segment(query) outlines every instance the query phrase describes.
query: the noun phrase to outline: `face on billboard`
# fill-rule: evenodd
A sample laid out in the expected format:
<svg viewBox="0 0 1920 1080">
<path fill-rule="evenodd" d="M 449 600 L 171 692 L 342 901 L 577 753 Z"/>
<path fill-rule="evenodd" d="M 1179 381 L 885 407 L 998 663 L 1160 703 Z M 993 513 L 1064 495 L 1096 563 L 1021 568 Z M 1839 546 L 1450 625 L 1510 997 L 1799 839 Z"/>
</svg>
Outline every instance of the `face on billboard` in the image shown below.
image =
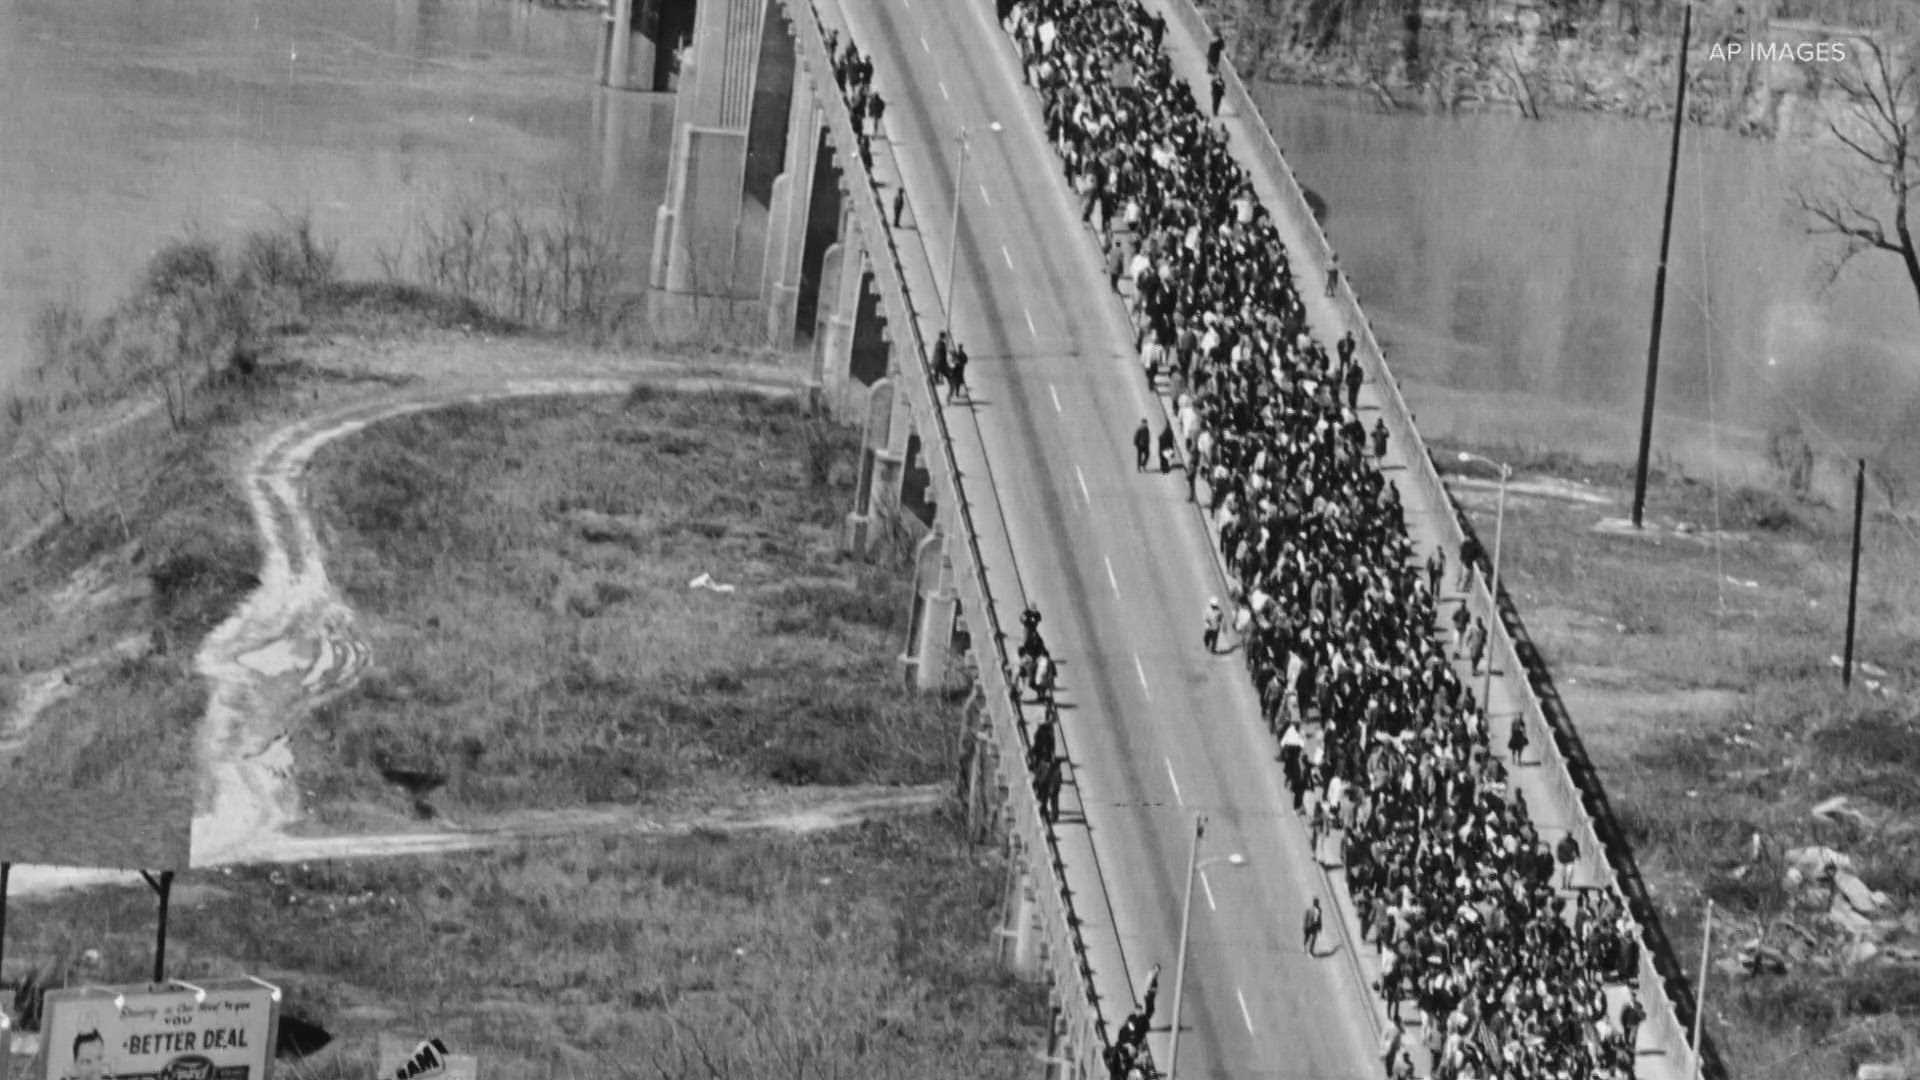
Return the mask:
<svg viewBox="0 0 1920 1080">
<path fill-rule="evenodd" d="M 56 991 L 48 993 L 46 1018 L 43 1026 L 44 1080 L 267 1080 L 265 1069 L 272 1051 L 274 1006 L 269 988 L 210 990 L 201 998 L 191 991 L 146 992 L 144 987 L 128 987 L 119 992 Z"/>
</svg>

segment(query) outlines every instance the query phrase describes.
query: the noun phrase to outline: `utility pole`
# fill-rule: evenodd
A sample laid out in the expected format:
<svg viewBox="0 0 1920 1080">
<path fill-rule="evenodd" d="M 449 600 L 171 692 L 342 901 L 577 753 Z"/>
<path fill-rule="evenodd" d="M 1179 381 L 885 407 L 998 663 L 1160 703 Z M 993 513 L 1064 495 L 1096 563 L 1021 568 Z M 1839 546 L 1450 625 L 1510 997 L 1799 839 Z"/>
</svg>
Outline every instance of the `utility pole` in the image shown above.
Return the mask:
<svg viewBox="0 0 1920 1080">
<path fill-rule="evenodd" d="M 1171 1080 L 1176 1076 L 1179 1044 L 1182 1024 L 1182 1007 L 1192 905 L 1193 881 L 1197 871 L 1199 850 L 1205 823 L 1205 818 L 1196 814 L 1188 874 L 1186 880 L 1178 953 L 1176 961 L 1174 993 L 1172 1011 L 1172 1031 L 1170 1040 L 1166 1076 Z"/>
<path fill-rule="evenodd" d="M 1708 898 L 1706 906 L 1699 980 L 1696 991 L 1695 1013 L 1692 1044 L 1694 1061 L 1693 1080 L 1699 1080 L 1702 1068 L 1702 1058 L 1701 1047 L 1704 1017 L 1704 999 L 1709 967 L 1713 912 L 1713 902 Z"/>
<path fill-rule="evenodd" d="M 1851 562 L 1843 663 L 1843 690 L 1850 690 L 1854 661 L 1856 614 L 1862 537 L 1865 458 L 1858 460 L 1856 475 L 1855 498 Z"/>
<path fill-rule="evenodd" d="M 1654 415 L 1670 242 L 1682 126 L 1685 116 L 1687 52 L 1690 41 L 1691 3 L 1685 9 L 1679 60 L 1679 75 L 1671 142 L 1669 168 L 1658 265 L 1636 470 L 1635 491 L 1632 509 L 1632 522 L 1635 529 L 1642 528 Z"/>
</svg>

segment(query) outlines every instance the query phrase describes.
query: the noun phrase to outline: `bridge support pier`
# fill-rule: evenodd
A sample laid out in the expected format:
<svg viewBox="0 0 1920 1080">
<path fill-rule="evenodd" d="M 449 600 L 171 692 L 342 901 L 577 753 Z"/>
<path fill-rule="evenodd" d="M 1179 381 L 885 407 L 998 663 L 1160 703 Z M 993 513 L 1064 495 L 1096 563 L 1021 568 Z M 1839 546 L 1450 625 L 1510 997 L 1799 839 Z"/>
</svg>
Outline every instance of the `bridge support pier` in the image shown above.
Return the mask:
<svg viewBox="0 0 1920 1080">
<path fill-rule="evenodd" d="M 757 290 L 742 297 L 734 279 L 736 250 L 746 179 L 754 85 L 761 63 L 762 29 L 770 0 L 698 0 L 691 55 L 685 57 L 675 103 L 674 136 L 667 197 L 656 215 L 651 286 L 668 292 L 730 298 L 754 298 Z"/>
<path fill-rule="evenodd" d="M 850 385 L 854 332 L 860 301 L 864 254 L 857 240 L 848 239 L 832 246 L 823 261 L 821 296 L 821 327 L 816 339 L 817 368 L 829 410 L 836 417 L 848 417 L 854 410 Z"/>
<path fill-rule="evenodd" d="M 797 68 L 789 112 L 783 173 L 775 180 L 770 206 L 766 251 L 760 295 L 767 312 L 768 343 L 779 350 L 793 348 L 809 229 L 823 125 L 818 106 L 804 73 Z"/>
<path fill-rule="evenodd" d="M 1003 954 L 1007 967 L 1019 974 L 1032 974 L 1035 968 L 1035 923 L 1037 907 L 1032 876 L 1028 862 L 1030 853 L 1015 839 L 1012 843 L 1008 878 L 1007 923 L 1002 932 L 1005 943 Z"/>
<path fill-rule="evenodd" d="M 947 553 L 948 538 L 943 527 L 935 527 L 924 536 L 917 547 L 915 586 L 906 652 L 902 659 L 907 678 L 916 689 L 923 692 L 939 690 L 945 687 L 953 657 L 958 597 L 952 586 L 952 568 Z"/>
</svg>

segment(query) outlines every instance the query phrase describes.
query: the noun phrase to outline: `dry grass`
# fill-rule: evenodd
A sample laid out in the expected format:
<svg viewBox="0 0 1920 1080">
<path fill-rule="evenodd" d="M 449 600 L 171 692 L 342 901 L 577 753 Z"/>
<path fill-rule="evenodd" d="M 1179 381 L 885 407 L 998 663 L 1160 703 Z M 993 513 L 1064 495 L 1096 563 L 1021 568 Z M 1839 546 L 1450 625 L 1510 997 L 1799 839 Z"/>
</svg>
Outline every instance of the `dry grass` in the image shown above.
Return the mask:
<svg viewBox="0 0 1920 1080">
<path fill-rule="evenodd" d="M 334 538 L 333 577 L 372 629 L 379 665 L 355 691 L 323 708 L 298 749 L 303 785 L 324 813 L 407 809 L 411 798 L 388 778 L 396 769 L 443 778 L 462 757 L 473 759 L 463 790 L 436 793 L 435 806 L 450 813 L 675 797 L 719 783 L 924 783 L 944 778 L 958 723 L 954 705 L 904 694 L 895 658 L 904 643 L 911 588 L 904 574 L 843 558 L 834 540 L 852 494 L 853 435 L 802 416 L 795 402 L 742 394 L 647 394 L 621 401 L 557 399 L 463 407 L 384 424 L 324 452 L 314 471 L 316 501 Z M 687 587 L 702 572 L 739 589 L 730 595 Z"/>
<path fill-rule="evenodd" d="M 954 823 L 939 818 L 872 824 L 843 833 L 807 838 L 697 836 L 663 842 L 609 837 L 442 859 L 329 864 L 182 877 L 169 948 L 170 973 L 184 979 L 228 973 L 262 974 L 288 988 L 288 1011 L 331 1031 L 336 1041 L 316 1057 L 282 1067 L 299 1080 L 365 1077 L 378 1029 L 415 1039 L 438 1034 L 456 1051 L 479 1055 L 486 1075 L 559 1078 L 707 1077 L 703 1050 L 733 1078 L 822 1075 L 978 1079 L 1032 1075 L 1046 1020 L 1044 994 L 1000 971 L 991 950 L 1001 879 L 998 866 L 957 842 Z M 152 899 L 145 888 L 95 891 L 48 902 L 17 902 L 9 925 L 11 968 L 36 968 L 58 982 L 82 951 L 97 947 L 105 959 L 90 981 L 139 981 L 150 970 Z"/>
<path fill-rule="evenodd" d="M 1857 676 L 1853 693 L 1843 696 L 1831 657 L 1842 652 L 1851 515 L 1764 490 L 1721 490 L 1679 476 L 1658 475 L 1650 489 L 1648 520 L 1725 530 L 1722 540 L 1666 536 L 1659 544 L 1593 532 L 1601 517 L 1625 517 L 1631 496 L 1631 471 L 1507 447 L 1484 451 L 1514 463 L 1521 474 L 1583 478 L 1618 500 L 1609 508 L 1535 497 L 1509 498 L 1502 572 L 1594 760 L 1685 967 L 1697 971 L 1704 898 L 1717 902 L 1716 961 L 1762 934 L 1777 947 L 1788 933 L 1782 920 L 1813 929 L 1821 916 L 1796 909 L 1780 882 L 1788 849 L 1823 843 L 1849 853 L 1866 884 L 1889 893 L 1901 913 L 1920 905 L 1920 727 L 1916 727 L 1913 691 L 1920 679 L 1920 544 L 1908 527 L 1886 517 L 1869 518 L 1863 563 L 1857 656 L 1887 669 L 1891 696 L 1869 692 Z M 1842 1075 L 1851 1061 L 1906 1056 L 1920 1008 L 1920 968 L 1874 964 L 1823 970 L 1806 963 L 1784 977 L 1710 977 L 1709 1024 L 1733 1075 L 1758 1080 Z M 1867 834 L 1813 819 L 1808 808 L 1832 795 L 1846 795 L 1879 824 Z M 1471 492 L 1464 501 L 1483 539 L 1492 536 L 1493 499 Z M 1763 858 L 1750 866 L 1749 843 L 1759 833 Z"/>
</svg>

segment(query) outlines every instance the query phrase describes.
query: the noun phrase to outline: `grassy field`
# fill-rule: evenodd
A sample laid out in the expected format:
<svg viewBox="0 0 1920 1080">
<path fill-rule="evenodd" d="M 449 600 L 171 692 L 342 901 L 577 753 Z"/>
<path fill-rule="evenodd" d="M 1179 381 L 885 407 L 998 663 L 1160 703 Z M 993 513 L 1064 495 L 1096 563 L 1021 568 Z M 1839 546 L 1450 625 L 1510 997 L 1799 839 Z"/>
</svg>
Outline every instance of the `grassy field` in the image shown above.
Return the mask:
<svg viewBox="0 0 1920 1080">
<path fill-rule="evenodd" d="M 973 1079 L 1035 1075 L 1047 1017 L 1044 993 L 1002 972 L 990 948 L 1002 876 L 941 818 L 918 818 L 808 838 L 694 836 L 665 842 L 608 837 L 469 856 L 198 873 L 182 880 L 169 948 L 170 973 L 182 978 L 250 972 L 286 987 L 289 1011 L 335 1036 L 320 1054 L 281 1066 L 295 1080 L 362 1080 L 373 1072 L 373 1035 L 384 1030 L 413 1040 L 439 1034 L 455 1052 L 478 1054 L 484 1076 L 560 1079 L 839 1076 Z M 151 965 L 152 899 L 144 889 L 97 891 L 53 902 L 17 903 L 8 928 L 11 954 L 71 961 L 90 948 L 102 954 L 86 981 L 140 981 Z"/>
<path fill-rule="evenodd" d="M 1534 495 L 1508 498 L 1502 573 L 1597 766 L 1686 968 L 1697 970 L 1705 898 L 1717 904 L 1708 1022 L 1733 1074 L 1747 1080 L 1846 1075 L 1850 1062 L 1912 1057 L 1920 1011 L 1920 964 L 1888 962 L 1887 947 L 1920 947 L 1920 818 L 1920 728 L 1916 728 L 1913 692 L 1920 680 L 1920 537 L 1898 520 L 1870 514 L 1865 532 L 1857 656 L 1886 670 L 1881 677 L 1857 676 L 1851 695 L 1842 694 L 1837 663 L 1844 633 L 1851 513 L 1750 489 L 1726 490 L 1678 477 L 1657 477 L 1649 493 L 1649 521 L 1689 523 L 1702 532 L 1650 540 L 1595 532 L 1599 520 L 1628 515 L 1631 471 L 1502 447 L 1470 448 L 1515 464 L 1518 478 L 1563 477 L 1614 500 L 1608 507 Z M 1894 901 L 1878 929 L 1882 955 L 1857 964 L 1839 958 L 1846 937 L 1827 919 L 1825 889 L 1799 894 L 1784 886 L 1786 851 L 1826 844 L 1849 855 L 1863 881 Z M 1748 975 L 1732 962 L 1762 943 L 1790 959 L 1786 974 Z M 1483 538 L 1492 538 L 1495 503 L 1490 490 L 1456 490 Z M 1837 794 L 1865 815 L 1862 825 L 1816 819 L 1809 809 Z"/>
<path fill-rule="evenodd" d="M 853 435 L 802 413 L 795 401 L 741 393 L 681 395 L 636 393 L 623 400 L 570 398 L 470 405 L 388 422 L 328 448 L 314 466 L 314 493 L 334 555 L 329 570 L 366 625 L 380 662 L 357 688 L 323 708 L 296 745 L 302 787 L 332 823 L 414 810 L 413 792 L 391 779 L 399 772 L 441 779 L 466 762 L 464 780 L 432 795 L 434 811 L 452 815 L 597 802 L 658 803 L 703 798 L 737 785 L 935 782 L 946 776 L 959 731 L 956 705 L 904 694 L 896 656 L 904 647 L 911 585 L 901 568 L 852 561 L 837 551 L 836 532 L 852 497 Z M 688 588 L 704 572 L 737 592 Z"/>
</svg>

